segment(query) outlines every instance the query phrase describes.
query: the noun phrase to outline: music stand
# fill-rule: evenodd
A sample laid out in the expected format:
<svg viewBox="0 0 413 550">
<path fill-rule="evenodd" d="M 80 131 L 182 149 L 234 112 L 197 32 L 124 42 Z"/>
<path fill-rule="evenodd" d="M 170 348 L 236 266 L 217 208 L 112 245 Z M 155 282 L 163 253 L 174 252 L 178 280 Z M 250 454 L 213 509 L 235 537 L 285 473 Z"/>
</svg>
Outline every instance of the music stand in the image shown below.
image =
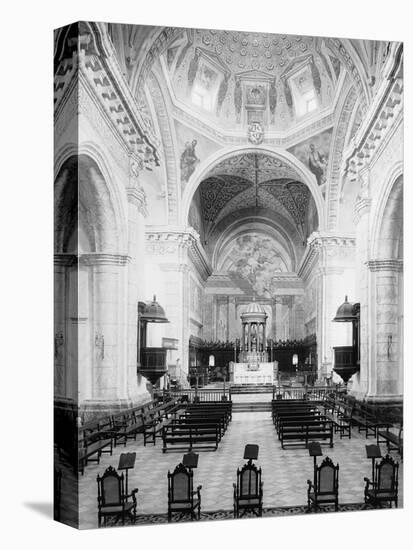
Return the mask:
<svg viewBox="0 0 413 550">
<path fill-rule="evenodd" d="M 191 471 L 193 470 L 191 469 L 197 468 L 198 464 L 199 454 L 195 453 L 191 450 L 190 452 L 184 455 L 183 454 L 183 459 L 182 464 Z"/>
<path fill-rule="evenodd" d="M 317 460 L 317 456 L 321 456 L 323 455 L 320 443 L 316 441 L 315 441 L 308 443 L 309 456 L 311 457 L 312 456 L 313 457 L 314 467 L 314 485 L 316 482 L 316 478 L 315 480 L 316 474 Z"/>
<path fill-rule="evenodd" d="M 370 458 L 372 461 L 372 483 L 374 480 L 374 470 L 375 462 L 376 458 L 380 458 L 382 457 L 381 452 L 379 445 L 375 444 L 370 444 L 372 445 L 365 445 L 367 458 Z"/>
<path fill-rule="evenodd" d="M 246 444 L 245 447 L 244 452 L 244 456 L 243 458 L 248 460 L 248 463 L 251 464 L 253 459 L 254 460 L 258 460 L 259 446 L 255 444 Z"/>
<path fill-rule="evenodd" d="M 135 467 L 136 453 L 137 452 L 133 452 L 129 453 L 121 453 L 119 460 L 118 470 L 126 470 L 125 479 L 125 490 L 127 496 L 128 494 L 128 470 L 133 468 Z"/>
</svg>

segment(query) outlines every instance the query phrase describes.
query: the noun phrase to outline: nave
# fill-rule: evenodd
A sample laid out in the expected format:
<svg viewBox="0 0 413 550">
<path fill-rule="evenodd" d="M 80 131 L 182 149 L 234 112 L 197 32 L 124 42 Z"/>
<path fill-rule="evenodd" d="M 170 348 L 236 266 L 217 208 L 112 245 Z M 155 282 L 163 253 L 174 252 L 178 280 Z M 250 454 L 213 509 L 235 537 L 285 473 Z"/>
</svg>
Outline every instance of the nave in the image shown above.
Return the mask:
<svg viewBox="0 0 413 550">
<path fill-rule="evenodd" d="M 202 484 L 201 520 L 233 518 L 233 484 L 236 480 L 236 470 L 244 464 L 243 454 L 245 445 L 250 443 L 259 445 L 257 465 L 262 468 L 264 515 L 300 514 L 306 512 L 307 496 L 307 479 L 313 479 L 313 460 L 309 455 L 308 449 L 300 447 L 282 449 L 269 412 L 234 412 L 227 431 L 216 451 L 200 451 L 198 466 L 194 471 L 194 486 Z M 129 471 L 129 489 L 138 488 L 137 503 L 137 523 L 163 523 L 167 521 L 168 496 L 167 475 L 182 459 L 182 453 L 172 451 L 162 454 L 162 441 L 144 446 L 143 437 L 140 433 L 135 440 L 114 447 L 112 455 L 102 455 L 99 464 L 91 463 L 85 468 L 84 475 L 79 475 L 79 514 L 80 528 L 94 528 L 98 526 L 97 515 L 97 474 L 101 475 L 110 466 L 117 468 L 121 453 L 136 452 L 135 467 Z M 365 477 L 371 477 L 371 461 L 366 456 L 366 445 L 375 443 L 374 439 L 368 439 L 353 426 L 351 439 L 335 437 L 333 449 L 326 445 L 322 446 L 323 457 L 318 457 L 318 463 L 327 456 L 339 465 L 339 500 L 340 510 L 363 509 Z M 392 452 L 392 457 L 399 462 L 399 508 L 403 503 L 403 465 L 399 454 Z M 73 472 L 67 467 L 64 476 L 73 476 Z M 384 456 L 386 449 L 382 443 L 381 450 Z M 62 509 L 62 517 L 69 511 Z M 257 399 L 256 395 L 249 400 Z"/>
</svg>

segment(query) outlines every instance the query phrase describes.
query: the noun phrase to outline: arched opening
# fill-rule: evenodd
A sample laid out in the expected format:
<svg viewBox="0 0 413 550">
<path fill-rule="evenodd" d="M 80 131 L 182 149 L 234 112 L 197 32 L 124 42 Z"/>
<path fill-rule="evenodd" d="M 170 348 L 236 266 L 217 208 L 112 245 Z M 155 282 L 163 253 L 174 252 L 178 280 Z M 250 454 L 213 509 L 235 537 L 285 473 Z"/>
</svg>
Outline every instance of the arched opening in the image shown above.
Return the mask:
<svg viewBox="0 0 413 550">
<path fill-rule="evenodd" d="M 96 161 L 87 155 L 70 156 L 62 163 L 55 181 L 55 237 L 54 241 L 55 255 L 55 385 L 56 395 L 66 398 L 82 401 L 84 397 L 98 394 L 100 390 L 96 377 L 92 374 L 104 360 L 102 327 L 105 322 L 105 304 L 109 298 L 103 296 L 107 290 L 104 283 L 107 276 L 105 266 L 97 267 L 97 263 L 102 263 L 102 257 L 118 253 L 118 231 L 114 206 L 107 183 Z M 111 273 L 113 291 L 117 288 L 119 282 Z M 116 311 L 110 315 L 117 315 Z"/>
<path fill-rule="evenodd" d="M 205 340 L 235 342 L 242 338 L 240 316 L 251 301 L 256 299 L 265 310 L 268 320 L 268 341 L 304 340 L 304 285 L 297 272 L 305 251 L 309 235 L 320 228 L 318 203 L 320 194 L 312 175 L 306 173 L 305 167 L 285 156 L 258 149 L 239 149 L 231 154 L 220 155 L 214 163 L 208 163 L 208 168 L 200 168 L 186 187 L 183 210 L 188 212 L 186 222 L 199 233 L 202 246 L 214 272 L 204 284 L 204 297 L 206 306 L 202 336 Z M 191 195 L 192 199 L 189 205 L 185 202 Z"/>
</svg>

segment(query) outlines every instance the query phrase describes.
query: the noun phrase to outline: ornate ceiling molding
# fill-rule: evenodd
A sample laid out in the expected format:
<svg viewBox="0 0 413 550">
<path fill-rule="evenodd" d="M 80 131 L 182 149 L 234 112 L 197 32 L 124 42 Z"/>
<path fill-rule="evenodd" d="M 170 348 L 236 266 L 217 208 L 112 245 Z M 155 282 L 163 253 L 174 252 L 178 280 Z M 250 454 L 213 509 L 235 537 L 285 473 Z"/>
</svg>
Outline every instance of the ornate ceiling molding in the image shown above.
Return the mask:
<svg viewBox="0 0 413 550">
<path fill-rule="evenodd" d="M 75 81 L 82 77 L 88 91 L 99 104 L 106 116 L 106 120 L 115 130 L 127 149 L 135 158 L 140 170 L 146 169 L 151 170 L 153 165 L 159 165 L 158 140 L 154 134 L 150 125 L 142 115 L 131 93 L 128 85 L 120 69 L 113 46 L 107 35 L 105 24 L 82 22 L 76 25 L 76 35 L 70 41 L 70 47 L 60 53 L 55 72 L 55 118 L 58 118 L 64 104 L 66 95 Z"/>
<path fill-rule="evenodd" d="M 375 155 L 388 134 L 392 132 L 394 126 L 399 123 L 403 109 L 403 45 L 399 43 L 392 43 L 391 50 L 388 57 L 388 61 L 384 68 L 384 78 L 371 106 L 366 114 L 362 123 L 343 155 L 344 162 L 342 175 L 354 180 L 362 169 L 373 162 Z"/>
<path fill-rule="evenodd" d="M 210 139 L 222 145 L 240 145 L 249 143 L 245 129 L 225 131 L 210 121 L 204 119 L 200 116 L 195 116 L 183 105 L 178 105 L 178 101 L 169 90 L 169 94 L 172 102 L 172 116 L 179 122 L 186 125 L 195 132 L 199 132 Z M 327 109 L 317 115 L 317 119 L 310 121 L 306 121 L 304 126 L 294 126 L 291 130 L 284 132 L 275 132 L 266 130 L 263 142 L 282 148 L 289 148 L 301 142 L 305 139 L 319 133 L 332 127 L 334 123 L 334 109 Z"/>
<path fill-rule="evenodd" d="M 200 192 L 202 213 L 205 221 L 210 222 L 214 222 L 225 205 L 238 195 L 251 186 L 250 182 L 241 177 L 225 175 L 227 176 L 216 175 L 208 178 L 202 182 L 199 188 Z"/>
<path fill-rule="evenodd" d="M 370 99 L 370 94 L 363 65 L 352 45 L 350 40 L 335 38 L 327 38 L 326 42 L 329 47 L 346 67 L 348 73 L 352 79 L 360 97 L 360 101 L 363 111 L 366 112 Z"/>
</svg>

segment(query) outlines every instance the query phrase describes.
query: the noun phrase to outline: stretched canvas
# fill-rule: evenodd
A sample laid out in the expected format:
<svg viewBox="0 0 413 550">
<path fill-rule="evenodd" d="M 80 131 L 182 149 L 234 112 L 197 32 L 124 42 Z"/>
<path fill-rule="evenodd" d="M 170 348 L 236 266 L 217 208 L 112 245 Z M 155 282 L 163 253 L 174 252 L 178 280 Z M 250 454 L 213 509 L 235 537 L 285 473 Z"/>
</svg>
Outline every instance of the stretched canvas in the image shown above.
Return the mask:
<svg viewBox="0 0 413 550">
<path fill-rule="evenodd" d="M 369 510 L 403 506 L 403 44 L 398 42 L 281 34 L 281 23 L 263 33 L 79 21 L 54 31 L 54 106 L 55 126 L 54 233 L 55 298 L 54 331 L 55 520 L 79 528 L 86 528 Z"/>
</svg>

